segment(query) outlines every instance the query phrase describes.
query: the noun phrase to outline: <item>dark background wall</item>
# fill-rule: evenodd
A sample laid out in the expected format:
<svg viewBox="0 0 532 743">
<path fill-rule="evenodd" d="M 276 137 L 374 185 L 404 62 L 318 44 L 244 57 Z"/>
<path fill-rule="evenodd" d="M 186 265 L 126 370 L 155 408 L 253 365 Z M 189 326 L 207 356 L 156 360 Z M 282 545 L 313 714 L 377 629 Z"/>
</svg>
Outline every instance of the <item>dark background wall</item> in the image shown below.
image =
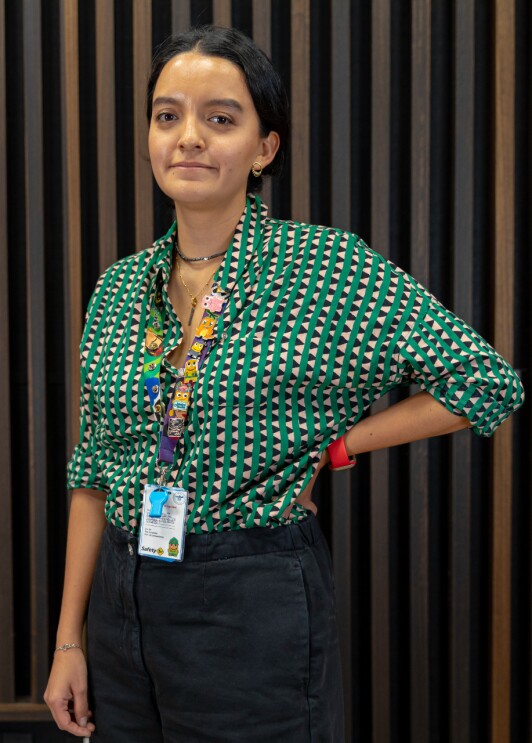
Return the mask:
<svg viewBox="0 0 532 743">
<path fill-rule="evenodd" d="M 84 310 L 98 274 L 115 259 L 144 247 L 168 228 L 170 212 L 152 182 L 147 156 L 143 90 L 153 48 L 171 31 L 209 22 L 232 25 L 253 36 L 279 67 L 291 97 L 293 124 L 291 155 L 284 175 L 265 190 L 273 215 L 349 228 L 427 285 L 442 301 L 470 322 L 530 380 L 531 332 L 531 86 L 532 12 L 528 0 L 48 0 L 0 0 L 0 102 L 7 114 L 0 124 L 0 363 L 3 403 L 0 409 L 0 591 L 0 742 L 55 741 L 42 700 L 59 608 L 68 501 L 63 468 L 77 434 L 78 350 Z M 324 471 L 316 487 L 321 521 L 333 549 L 347 704 L 348 742 L 403 743 L 532 742 L 531 633 L 531 411 L 527 404 L 488 441 L 468 432 L 360 457 L 356 470 L 333 476 Z M 410 394 L 405 389 L 383 405 Z"/>
</svg>

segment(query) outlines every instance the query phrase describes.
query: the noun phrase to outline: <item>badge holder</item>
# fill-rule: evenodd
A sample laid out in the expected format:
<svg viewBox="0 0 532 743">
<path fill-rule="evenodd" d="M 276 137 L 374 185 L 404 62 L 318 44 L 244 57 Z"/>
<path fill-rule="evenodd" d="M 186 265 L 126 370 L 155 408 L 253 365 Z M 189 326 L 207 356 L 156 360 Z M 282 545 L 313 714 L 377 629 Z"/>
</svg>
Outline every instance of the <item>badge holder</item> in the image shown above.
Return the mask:
<svg viewBox="0 0 532 743">
<path fill-rule="evenodd" d="M 193 345 L 187 355 L 183 375 L 183 381 L 177 384 L 172 393 L 167 411 L 161 398 L 160 370 L 163 348 L 165 310 L 161 292 L 157 288 L 153 298 L 146 335 L 143 372 L 145 385 L 151 405 L 161 426 L 157 462 L 160 469 L 156 484 L 148 484 L 144 488 L 138 550 L 139 554 L 168 562 L 183 561 L 188 508 L 188 491 L 182 488 L 166 486 L 168 465 L 172 465 L 177 442 L 183 435 L 187 418 L 192 389 L 198 378 L 199 369 L 216 338 L 214 328 L 227 300 L 227 293 L 219 287 L 213 287 L 210 294 L 205 297 L 202 303 L 205 313 L 197 330 Z"/>
<path fill-rule="evenodd" d="M 150 484 L 145 486 L 143 496 L 143 503 L 138 546 L 139 555 L 146 556 L 168 562 L 182 561 L 184 556 L 185 528 L 186 524 L 188 501 L 188 490 L 159 484 Z"/>
</svg>

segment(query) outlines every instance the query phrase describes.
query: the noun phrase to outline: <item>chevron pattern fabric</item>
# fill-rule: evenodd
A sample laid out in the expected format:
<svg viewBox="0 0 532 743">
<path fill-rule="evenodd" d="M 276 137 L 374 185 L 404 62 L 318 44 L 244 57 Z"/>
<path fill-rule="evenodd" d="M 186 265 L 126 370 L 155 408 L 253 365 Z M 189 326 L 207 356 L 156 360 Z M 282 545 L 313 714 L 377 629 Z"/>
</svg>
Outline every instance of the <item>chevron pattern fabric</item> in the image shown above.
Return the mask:
<svg viewBox="0 0 532 743">
<path fill-rule="evenodd" d="M 374 401 L 399 385 L 417 383 L 453 413 L 469 418 L 476 434 L 487 436 L 524 400 L 518 376 L 484 339 L 447 309 L 409 275 L 381 257 L 355 235 L 330 228 L 271 219 L 258 197 L 250 197 L 229 249 L 213 281 L 231 294 L 216 331 L 217 339 L 203 365 L 192 398 L 187 428 L 178 445 L 168 483 L 190 490 L 189 532 L 197 533 L 255 527 L 275 527 L 287 521 L 282 514 L 308 484 L 326 446 L 355 424 Z M 167 296 L 176 224 L 149 248 L 115 263 L 100 277 L 89 306 L 81 348 L 82 382 L 80 440 L 68 465 L 68 487 L 98 489 L 107 493 L 106 516 L 114 525 L 136 533 L 138 527 L 142 488 L 154 479 L 159 428 L 142 381 L 143 345 L 153 292 L 162 281 L 166 309 L 165 356 L 180 344 L 181 326 Z M 161 370 L 162 399 L 167 402 L 175 372 L 163 358 Z M 299 521 L 306 514 L 297 503 L 288 518 Z"/>
</svg>

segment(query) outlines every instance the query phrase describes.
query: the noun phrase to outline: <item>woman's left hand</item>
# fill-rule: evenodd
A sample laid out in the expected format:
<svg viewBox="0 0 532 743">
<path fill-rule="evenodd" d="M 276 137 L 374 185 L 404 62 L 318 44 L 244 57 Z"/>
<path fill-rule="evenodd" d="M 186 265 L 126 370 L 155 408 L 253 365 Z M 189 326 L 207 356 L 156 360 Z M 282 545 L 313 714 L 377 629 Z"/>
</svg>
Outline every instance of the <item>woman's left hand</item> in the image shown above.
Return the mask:
<svg viewBox="0 0 532 743">
<path fill-rule="evenodd" d="M 295 501 L 304 506 L 305 509 L 312 511 L 315 515 L 317 512 L 317 507 L 312 500 L 312 492 L 318 475 L 322 468 L 330 462 L 327 448 L 323 453 L 321 458 L 311 480 L 305 489 L 300 494 Z"/>
</svg>

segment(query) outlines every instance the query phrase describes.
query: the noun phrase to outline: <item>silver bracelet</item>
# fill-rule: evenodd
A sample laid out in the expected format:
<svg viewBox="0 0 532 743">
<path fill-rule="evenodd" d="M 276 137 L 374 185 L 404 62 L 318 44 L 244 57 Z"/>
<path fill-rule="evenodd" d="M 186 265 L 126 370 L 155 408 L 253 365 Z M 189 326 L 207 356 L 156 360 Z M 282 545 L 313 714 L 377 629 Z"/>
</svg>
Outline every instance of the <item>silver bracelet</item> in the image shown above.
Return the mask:
<svg viewBox="0 0 532 743">
<path fill-rule="evenodd" d="M 71 649 L 75 649 L 76 648 L 81 649 L 81 645 L 80 645 L 76 643 L 66 643 L 58 647 L 56 647 L 54 652 L 60 651 L 65 652 Z"/>
</svg>

